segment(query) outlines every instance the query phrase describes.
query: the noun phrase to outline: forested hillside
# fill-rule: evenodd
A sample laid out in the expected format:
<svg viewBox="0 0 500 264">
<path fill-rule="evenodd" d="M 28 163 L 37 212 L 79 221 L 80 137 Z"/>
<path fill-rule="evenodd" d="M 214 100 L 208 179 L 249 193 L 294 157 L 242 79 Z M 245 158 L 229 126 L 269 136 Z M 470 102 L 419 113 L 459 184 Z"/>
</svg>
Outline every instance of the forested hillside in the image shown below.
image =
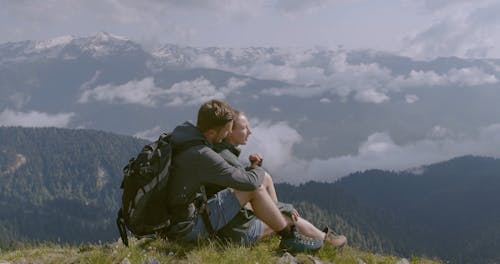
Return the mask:
<svg viewBox="0 0 500 264">
<path fill-rule="evenodd" d="M 85 241 L 115 241 L 118 237 L 115 225 L 116 214 L 121 193 L 119 188 L 122 177 L 122 169 L 126 162 L 148 142 L 139 139 L 91 130 L 76 130 L 53 128 L 0 128 L 0 183 L 1 193 L 0 206 L 1 225 L 7 232 L 0 232 L 0 240 L 5 244 L 13 240 L 46 240 L 77 243 Z M 337 214 L 337 208 L 352 208 L 353 199 L 343 197 L 343 193 L 337 193 L 334 200 L 338 202 L 333 206 L 323 208 L 303 201 L 300 195 L 293 200 L 310 220 L 319 224 L 328 224 L 340 229 L 354 239 L 352 244 L 379 250 L 383 247 L 375 233 L 366 234 L 358 231 L 364 222 L 355 221 L 354 225 Z M 292 188 L 296 193 L 299 188 L 289 185 L 282 185 L 278 189 Z"/>
<path fill-rule="evenodd" d="M 395 243 L 397 251 L 439 256 L 459 263 L 485 263 L 498 262 L 500 258 L 500 175 L 500 160 L 491 158 L 467 156 L 424 167 L 414 172 L 391 172 L 374 170 L 353 174 L 334 185 L 350 194 L 354 195 L 359 203 L 382 212 L 387 212 L 397 217 L 399 224 L 392 226 L 392 233 L 384 233 L 389 239 Z"/>
<path fill-rule="evenodd" d="M 500 259 L 500 191 L 500 160 L 483 157 L 466 156 L 409 171 L 397 172 L 373 170 L 352 174 L 335 183 L 320 183 L 310 182 L 297 187 L 286 185 L 277 186 L 281 198 L 290 201 L 300 201 L 313 204 L 331 214 L 338 215 L 364 237 L 364 241 L 358 241 L 356 233 L 352 234 L 345 230 L 353 242 L 367 248 L 405 255 L 416 255 L 437 256 L 455 263 L 497 263 Z"/>
<path fill-rule="evenodd" d="M 108 240 L 116 237 L 115 230 L 111 228 L 118 205 L 120 192 L 119 185 L 122 175 L 121 170 L 124 165 L 147 141 L 98 131 L 49 128 L 13 128 L 0 128 L 0 217 L 7 232 L 0 232 L 1 240 L 8 241 L 12 239 L 47 240 L 70 242 Z"/>
<path fill-rule="evenodd" d="M 446 259 L 456 263 L 485 263 L 498 262 L 500 258 L 500 211 L 497 206 L 500 202 L 500 159 L 467 156 L 409 171 L 395 172 L 372 170 L 353 174 L 335 183 L 325 183 L 311 182 L 298 186 L 281 183 L 276 186 L 279 199 L 294 203 L 303 217 L 320 226 L 328 225 L 349 237 L 350 245 L 379 252 L 394 253 L 404 256 L 421 255 Z M 118 235 L 115 225 L 115 218 L 121 191 L 119 187 L 122 177 L 122 169 L 130 157 L 134 156 L 147 141 L 93 130 L 76 130 L 52 128 L 30 128 L 0 127 L 0 247 L 8 247 L 12 241 L 32 240 L 57 241 L 75 243 L 105 241 L 116 241 Z"/>
</svg>

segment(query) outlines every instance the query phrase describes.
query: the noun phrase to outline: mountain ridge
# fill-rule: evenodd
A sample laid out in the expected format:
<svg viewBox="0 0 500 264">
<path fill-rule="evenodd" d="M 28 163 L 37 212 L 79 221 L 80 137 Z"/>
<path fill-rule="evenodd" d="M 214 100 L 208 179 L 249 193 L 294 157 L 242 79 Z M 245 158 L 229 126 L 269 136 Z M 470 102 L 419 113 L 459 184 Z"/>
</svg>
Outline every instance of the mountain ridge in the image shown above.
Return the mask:
<svg viewBox="0 0 500 264">
<path fill-rule="evenodd" d="M 171 44 L 162 46 L 155 51 L 147 50 L 134 41 L 107 33 L 84 37 L 75 36 L 43 41 L 30 41 L 0 44 L 0 60 L 11 60 L 0 62 L 0 125 L 44 125 L 74 128 L 89 128 L 131 135 L 156 128 L 168 130 L 178 123 L 191 119 L 198 105 L 205 99 L 217 97 L 239 107 L 260 124 L 286 122 L 288 127 L 300 134 L 302 140 L 292 141 L 294 153 L 298 158 L 310 160 L 314 158 L 323 160 L 340 156 L 357 156 L 363 143 L 378 133 L 385 133 L 389 141 L 402 148 L 409 144 L 423 144 L 430 140 L 438 144 L 440 140 L 474 140 L 476 134 L 497 124 L 499 111 L 495 104 L 500 98 L 496 85 L 500 77 L 500 61 L 485 59 L 442 58 L 426 61 L 418 61 L 408 57 L 374 51 L 314 47 L 310 48 L 195 48 Z M 44 48 L 41 53 L 30 51 L 38 44 Z M 445 108 L 441 107 L 450 97 L 455 100 Z M 120 121 L 124 115 L 135 123 Z M 159 56 L 161 48 L 167 55 L 171 58 Z M 454 155 L 445 155 L 441 160 L 449 159 Z M 458 156 L 471 153 L 453 153 Z"/>
</svg>

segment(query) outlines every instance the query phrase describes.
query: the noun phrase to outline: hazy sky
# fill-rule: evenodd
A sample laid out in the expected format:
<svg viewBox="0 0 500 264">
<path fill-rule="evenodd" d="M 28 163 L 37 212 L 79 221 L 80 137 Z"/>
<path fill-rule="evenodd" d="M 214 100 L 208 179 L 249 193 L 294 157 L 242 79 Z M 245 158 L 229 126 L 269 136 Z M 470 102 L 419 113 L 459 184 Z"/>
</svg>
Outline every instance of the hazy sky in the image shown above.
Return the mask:
<svg viewBox="0 0 500 264">
<path fill-rule="evenodd" d="M 396 69 L 374 63 L 364 64 L 349 64 L 346 50 L 365 48 L 392 52 L 415 58 L 434 58 L 440 56 L 479 57 L 500 58 L 500 0 L 287 0 L 10 0 L 0 0 L 0 43 L 28 40 L 45 40 L 66 35 L 83 37 L 102 32 L 125 36 L 150 48 L 166 43 L 205 47 L 209 46 L 240 47 L 256 46 L 301 47 L 307 48 L 317 46 L 335 49 L 326 66 L 308 63 L 312 51 L 296 52 L 289 50 L 284 64 L 277 65 L 263 58 L 251 65 L 228 69 L 214 58 L 204 56 L 193 60 L 193 67 L 218 68 L 258 79 L 284 81 L 292 86 L 264 89 L 261 96 L 289 96 L 306 99 L 316 98 L 320 104 L 334 104 L 339 97 L 343 103 L 353 99 L 355 106 L 370 110 L 364 104 L 380 105 L 395 104 L 413 109 L 416 113 L 432 104 L 428 97 L 417 95 L 415 87 L 424 87 L 440 91 L 441 86 L 478 89 L 477 98 L 483 98 L 492 105 L 494 101 L 481 94 L 500 82 L 500 66 L 492 64 L 487 67 L 434 65 L 442 71 L 416 69 L 403 74 Z M 490 117 L 475 121 L 476 112 L 495 108 L 487 103 L 485 107 L 471 104 L 462 111 L 436 111 L 433 123 L 426 123 L 428 131 L 408 142 L 402 142 L 388 130 L 366 127 L 367 137 L 353 142 L 353 151 L 329 157 L 319 156 L 307 160 L 296 155 L 294 145 L 321 139 L 321 135 L 312 139 L 283 115 L 283 120 L 272 122 L 264 116 L 252 117 L 261 119 L 251 122 L 255 132 L 244 151 L 261 152 L 266 158 L 266 166 L 284 181 L 297 182 L 310 179 L 331 180 L 351 172 L 373 168 L 386 169 L 404 169 L 440 161 L 467 154 L 500 157 L 500 121 Z M 126 104 L 145 108 L 166 105 L 170 107 L 195 106 L 212 97 L 223 98 L 247 85 L 247 79 L 230 78 L 224 84 L 217 84 L 202 76 L 177 82 L 168 87 L 161 86 L 152 76 L 124 78 L 122 83 L 95 83 L 101 72 L 97 69 L 95 75 L 81 85 L 76 103 Z M 35 94 L 16 92 L 8 96 L 9 107 L 0 105 L 0 125 L 86 127 L 85 123 L 73 124 L 80 113 L 63 110 L 53 113 L 43 109 L 27 107 Z M 137 137 L 154 138 L 165 129 L 158 124 L 151 124 L 134 132 Z M 441 97 L 448 110 L 463 107 L 453 105 L 458 96 L 451 93 Z M 465 113 L 461 126 L 455 124 L 453 113 Z M 280 108 L 270 105 L 270 112 L 280 112 Z M 467 131 L 460 131 L 469 124 Z"/>
<path fill-rule="evenodd" d="M 27 0 L 0 0 L 0 43 L 23 40 L 42 40 L 63 35 L 88 36 L 103 31 L 128 37 L 151 48 L 161 42 L 197 46 L 209 46 L 242 47 L 253 46 L 336 47 L 341 45 L 348 49 L 367 48 L 395 52 L 414 57 L 458 56 L 465 57 L 500 57 L 500 47 L 495 45 L 500 39 L 500 1 L 496 0 L 386 0 L 382 1 L 366 0 L 159 0 L 48 0 L 43 1 Z"/>
</svg>

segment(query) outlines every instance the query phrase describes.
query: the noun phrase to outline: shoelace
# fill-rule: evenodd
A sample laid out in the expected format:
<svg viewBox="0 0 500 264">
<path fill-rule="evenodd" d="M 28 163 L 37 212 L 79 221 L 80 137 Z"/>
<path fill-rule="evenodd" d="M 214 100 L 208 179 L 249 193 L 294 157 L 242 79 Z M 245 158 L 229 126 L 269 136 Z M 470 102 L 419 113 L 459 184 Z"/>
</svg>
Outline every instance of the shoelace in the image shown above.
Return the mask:
<svg viewBox="0 0 500 264">
<path fill-rule="evenodd" d="M 297 241 L 305 244 L 310 245 L 312 246 L 317 245 L 317 239 L 312 238 L 305 236 L 301 234 L 296 230 L 294 230 L 294 237 Z"/>
</svg>

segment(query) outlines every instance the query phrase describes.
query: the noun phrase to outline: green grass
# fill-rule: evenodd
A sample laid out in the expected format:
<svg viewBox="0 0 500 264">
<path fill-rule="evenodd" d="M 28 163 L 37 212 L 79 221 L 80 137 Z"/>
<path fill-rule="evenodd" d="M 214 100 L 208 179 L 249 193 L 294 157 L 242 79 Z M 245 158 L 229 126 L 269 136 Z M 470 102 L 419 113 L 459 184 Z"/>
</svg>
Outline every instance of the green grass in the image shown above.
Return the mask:
<svg viewBox="0 0 500 264">
<path fill-rule="evenodd" d="M 99 245 L 95 244 L 88 244 L 77 246 L 64 245 L 49 243 L 45 243 L 37 245 L 24 245 L 18 248 L 0 251 L 0 262 L 5 261 L 12 263 L 107 263 L 124 263 L 125 257 L 131 264 L 176 263 L 202 263 L 213 264 L 226 263 L 249 264 L 277 263 L 283 254 L 278 248 L 279 240 L 275 237 L 264 241 L 254 246 L 241 246 L 233 244 L 222 243 L 218 241 L 201 242 L 196 245 L 190 244 L 183 244 L 156 239 L 144 239 L 138 240 L 132 239 L 128 248 L 119 242 Z M 313 258 L 319 259 L 322 263 L 355 264 L 360 260 L 368 264 L 376 263 L 385 264 L 391 264 L 399 262 L 401 257 L 379 255 L 363 251 L 350 247 L 346 247 L 340 252 L 326 245 L 325 247 L 313 255 L 299 254 L 295 256 L 301 263 L 314 263 Z M 410 262 L 414 264 L 429 264 L 442 262 L 416 257 L 411 257 Z"/>
</svg>

